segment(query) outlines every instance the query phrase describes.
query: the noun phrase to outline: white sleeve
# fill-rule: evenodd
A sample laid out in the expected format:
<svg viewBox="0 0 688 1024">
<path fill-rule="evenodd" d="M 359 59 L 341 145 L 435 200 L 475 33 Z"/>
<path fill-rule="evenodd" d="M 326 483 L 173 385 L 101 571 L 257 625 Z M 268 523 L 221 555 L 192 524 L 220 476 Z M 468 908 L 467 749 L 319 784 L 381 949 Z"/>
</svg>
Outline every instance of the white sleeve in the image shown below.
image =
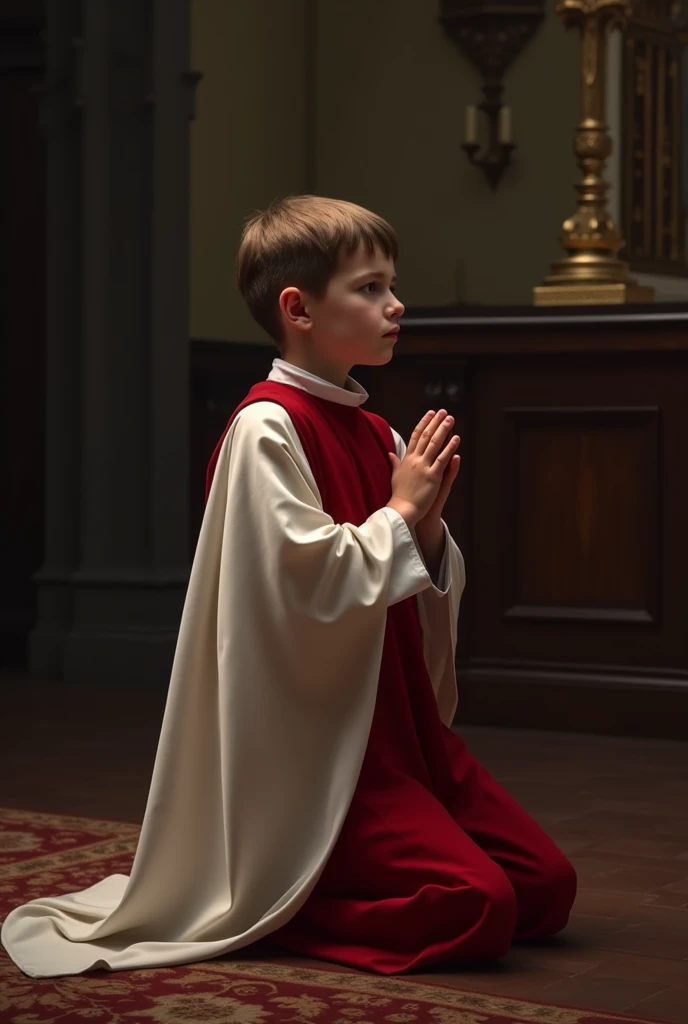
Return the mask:
<svg viewBox="0 0 688 1024">
<path fill-rule="evenodd" d="M 442 721 L 447 725 L 451 725 L 457 707 L 457 689 L 455 669 L 459 607 L 465 584 L 465 566 L 463 556 L 443 519 L 445 535 L 445 548 L 436 583 L 417 595 L 418 610 L 423 632 L 425 663 L 432 681 Z M 405 442 L 396 431 L 392 430 L 399 459 L 403 459 L 406 452 Z"/>
<path fill-rule="evenodd" d="M 227 436 L 229 507 L 245 509 L 263 567 L 254 564 L 254 572 L 268 571 L 279 582 L 292 609 L 331 622 L 354 608 L 363 609 L 381 601 L 386 608 L 433 585 L 408 524 L 395 510 L 383 506 L 359 526 L 349 523 L 338 524 L 323 510 L 321 496 L 295 428 L 286 410 L 274 402 L 257 402 L 245 407 L 236 417 Z"/>
</svg>

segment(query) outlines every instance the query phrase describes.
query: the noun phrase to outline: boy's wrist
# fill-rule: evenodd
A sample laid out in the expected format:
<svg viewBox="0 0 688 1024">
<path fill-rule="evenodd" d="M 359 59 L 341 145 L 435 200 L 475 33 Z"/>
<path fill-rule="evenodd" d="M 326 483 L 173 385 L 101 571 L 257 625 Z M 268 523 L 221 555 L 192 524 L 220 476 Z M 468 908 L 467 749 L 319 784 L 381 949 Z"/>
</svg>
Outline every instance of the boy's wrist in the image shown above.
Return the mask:
<svg viewBox="0 0 688 1024">
<path fill-rule="evenodd" d="M 434 582 L 437 578 L 445 548 L 445 538 L 442 520 L 433 518 L 430 522 L 425 519 L 419 521 L 416 525 L 415 531 L 417 543 L 428 571 Z"/>
<path fill-rule="evenodd" d="M 441 516 L 429 518 L 426 516 L 416 522 L 415 529 L 418 535 L 425 535 L 429 536 L 434 534 L 436 535 L 443 534 L 444 530 L 444 526 Z"/>
<path fill-rule="evenodd" d="M 409 527 L 414 527 L 418 521 L 417 510 L 410 503 L 403 500 L 391 498 L 386 507 L 392 508 L 401 516 Z"/>
</svg>

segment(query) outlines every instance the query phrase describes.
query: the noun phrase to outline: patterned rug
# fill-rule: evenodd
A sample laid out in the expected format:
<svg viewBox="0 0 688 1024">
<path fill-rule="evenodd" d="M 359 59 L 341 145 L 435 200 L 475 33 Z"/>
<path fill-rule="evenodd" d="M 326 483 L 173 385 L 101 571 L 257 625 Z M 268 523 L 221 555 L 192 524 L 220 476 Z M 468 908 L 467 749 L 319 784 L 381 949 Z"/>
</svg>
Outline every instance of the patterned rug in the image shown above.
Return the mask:
<svg viewBox="0 0 688 1024">
<path fill-rule="evenodd" d="M 102 969 L 82 975 L 39 980 L 26 977 L 0 948 L 0 1024 L 158 1024 L 328 1024 L 656 1024 L 621 1014 L 561 1007 L 414 981 L 411 976 L 390 978 L 281 964 L 278 959 L 219 958 L 205 963 L 169 968 L 111 972 Z M 6 809 L 0 809 L 0 917 L 3 921 L 11 909 L 36 897 L 81 890 L 114 873 L 129 874 L 139 833 L 139 825 Z"/>
</svg>

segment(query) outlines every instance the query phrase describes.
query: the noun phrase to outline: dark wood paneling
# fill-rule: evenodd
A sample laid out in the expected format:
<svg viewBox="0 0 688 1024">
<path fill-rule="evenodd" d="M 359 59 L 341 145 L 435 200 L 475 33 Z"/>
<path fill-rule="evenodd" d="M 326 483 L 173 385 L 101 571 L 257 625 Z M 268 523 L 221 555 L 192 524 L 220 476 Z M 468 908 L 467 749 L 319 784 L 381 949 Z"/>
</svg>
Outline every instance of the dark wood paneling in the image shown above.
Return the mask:
<svg viewBox="0 0 688 1024">
<path fill-rule="evenodd" d="M 504 501 L 504 569 L 506 592 L 505 616 L 509 619 L 610 622 L 657 624 L 660 558 L 659 543 L 659 412 L 657 408 L 513 408 L 504 410 Z"/>
<path fill-rule="evenodd" d="M 473 489 L 473 617 L 468 658 L 506 658 L 551 661 L 577 663 L 688 668 L 685 636 L 688 502 L 688 473 L 680 451 L 688 445 L 688 425 L 684 412 L 688 359 L 679 353 L 579 355 L 553 354 L 475 360 L 473 368 Z M 555 465 L 558 449 L 562 460 L 551 485 L 535 482 L 536 468 L 526 469 L 537 492 L 528 496 L 524 513 L 536 518 L 539 533 L 528 524 L 519 531 L 519 516 L 514 508 L 514 445 L 504 427 L 505 409 L 540 408 L 559 410 L 559 420 L 551 423 L 551 441 L 544 423 L 537 431 L 538 456 Z M 570 550 L 572 543 L 583 557 L 576 510 L 578 487 L 592 468 L 595 477 L 612 476 L 614 489 L 604 482 L 605 506 L 599 509 L 592 527 L 597 561 L 586 577 L 579 576 Z M 599 609 L 600 616 L 553 613 L 520 621 L 503 615 L 513 604 L 515 567 L 527 565 L 530 591 L 524 595 L 540 607 Z M 623 426 L 612 427 L 613 420 L 570 429 L 569 439 L 562 439 L 562 421 L 574 408 L 601 409 L 646 409 L 658 411 L 626 414 Z M 588 436 L 588 462 L 581 461 L 582 439 Z M 601 614 L 605 609 L 638 613 L 619 617 Z"/>
</svg>

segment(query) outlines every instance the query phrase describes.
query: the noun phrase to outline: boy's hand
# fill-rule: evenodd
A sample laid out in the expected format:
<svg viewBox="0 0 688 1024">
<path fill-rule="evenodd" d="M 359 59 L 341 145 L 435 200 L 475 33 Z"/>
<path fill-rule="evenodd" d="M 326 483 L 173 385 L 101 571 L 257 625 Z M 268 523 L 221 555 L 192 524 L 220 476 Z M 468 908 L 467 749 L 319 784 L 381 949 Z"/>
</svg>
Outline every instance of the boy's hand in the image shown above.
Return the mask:
<svg viewBox="0 0 688 1024">
<path fill-rule="evenodd" d="M 417 531 L 429 528 L 433 528 L 441 523 L 443 509 L 454 482 L 459 472 L 461 459 L 459 455 L 454 455 L 447 466 L 436 498 L 429 510 L 416 524 Z"/>
<path fill-rule="evenodd" d="M 458 446 L 460 439 L 456 434 L 444 446 L 454 421 L 452 417 L 447 416 L 446 409 L 438 412 L 431 411 L 424 416 L 412 433 L 404 459 L 400 461 L 395 453 L 389 453 L 392 469 L 392 496 L 387 505 L 396 509 L 409 525 L 415 526 L 421 522 L 432 525 L 440 522 L 441 512 L 459 468 L 460 458 L 453 454 Z"/>
</svg>

